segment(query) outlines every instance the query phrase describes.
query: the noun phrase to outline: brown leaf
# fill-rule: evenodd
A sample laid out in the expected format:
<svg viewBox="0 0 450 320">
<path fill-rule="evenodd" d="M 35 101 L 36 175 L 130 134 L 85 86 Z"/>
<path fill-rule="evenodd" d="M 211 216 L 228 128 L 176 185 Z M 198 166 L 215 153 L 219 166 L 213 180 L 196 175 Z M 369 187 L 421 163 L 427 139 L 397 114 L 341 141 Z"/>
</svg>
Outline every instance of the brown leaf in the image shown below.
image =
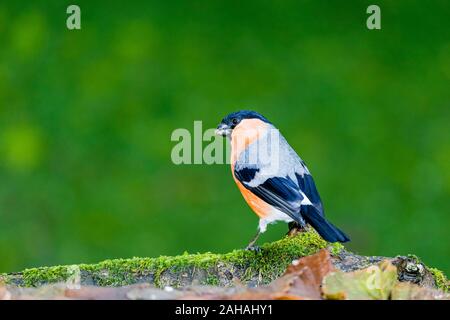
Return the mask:
<svg viewBox="0 0 450 320">
<path fill-rule="evenodd" d="M 296 296 L 297 298 L 310 299 L 321 299 L 321 291 L 320 287 L 324 277 L 329 273 L 335 269 L 331 261 L 331 257 L 328 250 L 323 249 L 313 255 L 305 257 L 293 262 L 282 277 L 276 280 L 271 284 L 276 290 L 277 286 L 280 292 L 276 295 L 281 297 L 284 293 L 288 296 Z"/>
</svg>

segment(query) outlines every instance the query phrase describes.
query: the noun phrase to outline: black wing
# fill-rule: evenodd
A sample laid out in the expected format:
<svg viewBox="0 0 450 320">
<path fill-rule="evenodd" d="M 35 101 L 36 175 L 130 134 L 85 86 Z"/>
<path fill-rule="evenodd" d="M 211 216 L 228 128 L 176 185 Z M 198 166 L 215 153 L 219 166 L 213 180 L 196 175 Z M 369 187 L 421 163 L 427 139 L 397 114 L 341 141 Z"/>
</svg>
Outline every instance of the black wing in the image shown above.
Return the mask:
<svg viewBox="0 0 450 320">
<path fill-rule="evenodd" d="M 253 169 L 244 168 L 239 170 L 234 170 L 235 177 L 244 185 L 244 187 L 263 200 L 274 207 L 290 216 L 292 219 L 297 220 L 301 219 L 300 214 L 300 208 L 303 197 L 297 184 L 289 177 L 273 177 L 268 179 L 261 184 L 255 187 L 249 186 L 247 183 L 252 180 L 256 173 Z"/>
<path fill-rule="evenodd" d="M 311 175 L 306 173 L 302 175 L 296 174 L 299 187 L 306 196 L 317 210 L 321 216 L 324 216 L 324 212 L 323 207 L 320 196 L 315 185 L 315 183 Z"/>
</svg>

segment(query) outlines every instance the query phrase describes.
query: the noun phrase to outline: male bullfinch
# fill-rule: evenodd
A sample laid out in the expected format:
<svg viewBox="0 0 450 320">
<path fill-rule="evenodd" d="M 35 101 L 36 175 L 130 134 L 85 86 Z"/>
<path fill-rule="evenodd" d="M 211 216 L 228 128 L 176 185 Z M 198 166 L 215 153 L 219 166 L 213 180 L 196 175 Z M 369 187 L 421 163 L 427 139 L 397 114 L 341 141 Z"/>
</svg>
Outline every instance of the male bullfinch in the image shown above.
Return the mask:
<svg viewBox="0 0 450 320">
<path fill-rule="evenodd" d="M 230 114 L 223 119 L 216 130 L 216 134 L 228 137 L 231 142 L 231 167 L 233 177 L 244 198 L 253 211 L 259 216 L 258 232 L 246 248 L 252 249 L 260 234 L 266 231 L 267 225 L 278 221 L 284 221 L 288 223 L 291 230 L 305 228 L 307 224 L 311 225 L 319 234 L 322 238 L 329 242 L 349 242 L 347 235 L 325 219 L 323 206 L 313 179 L 306 165 L 287 142 L 276 127 L 264 117 L 255 111 L 239 111 Z"/>
</svg>

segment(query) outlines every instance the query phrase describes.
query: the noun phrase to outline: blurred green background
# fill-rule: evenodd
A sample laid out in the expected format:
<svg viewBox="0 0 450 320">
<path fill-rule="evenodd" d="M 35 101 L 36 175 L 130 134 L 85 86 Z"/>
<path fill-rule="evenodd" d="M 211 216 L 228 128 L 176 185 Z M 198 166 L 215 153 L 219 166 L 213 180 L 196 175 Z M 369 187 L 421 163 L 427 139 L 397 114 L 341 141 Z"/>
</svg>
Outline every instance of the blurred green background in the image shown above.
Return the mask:
<svg viewBox="0 0 450 320">
<path fill-rule="evenodd" d="M 109 1 L 77 1 L 82 11 L 82 31 L 69 31 L 66 27 L 66 8 L 72 1 L 1 1 L 0 6 L 0 273 L 36 266 L 96 262 L 108 258 L 142 256 L 175 255 L 184 252 L 224 252 L 245 246 L 256 229 L 257 219 L 244 202 L 233 181 L 227 165 L 174 165 L 171 161 L 171 132 L 177 128 L 193 128 L 193 120 L 203 120 L 204 128 L 215 127 L 228 112 L 246 108 L 257 110 L 273 121 L 306 162 L 314 175 L 329 218 L 353 238 L 348 248 L 367 255 L 417 254 L 428 263 L 450 273 L 450 132 L 450 5 L 448 1 L 377 1 L 382 11 L 382 31 L 371 31 L 366 28 L 366 7 L 373 2 L 292 1 L 139 1 L 116 4 Z M 287 231 L 286 225 L 271 226 L 260 242 L 278 239 Z"/>
</svg>

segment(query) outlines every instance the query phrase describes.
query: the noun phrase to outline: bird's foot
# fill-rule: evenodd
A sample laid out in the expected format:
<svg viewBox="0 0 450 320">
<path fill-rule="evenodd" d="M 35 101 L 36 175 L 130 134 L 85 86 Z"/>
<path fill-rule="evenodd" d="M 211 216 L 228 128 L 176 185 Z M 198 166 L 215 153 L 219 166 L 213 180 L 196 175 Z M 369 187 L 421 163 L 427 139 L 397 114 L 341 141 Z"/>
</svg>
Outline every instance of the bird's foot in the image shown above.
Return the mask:
<svg viewBox="0 0 450 320">
<path fill-rule="evenodd" d="M 291 237 L 296 235 L 299 233 L 308 231 L 307 230 L 307 228 L 306 224 L 300 224 L 296 222 L 291 222 L 287 225 L 289 226 L 289 231 L 285 235 Z"/>
<path fill-rule="evenodd" d="M 253 245 L 248 245 L 245 249 L 245 250 L 250 251 L 257 253 L 260 253 L 261 252 L 261 248 L 259 246 Z"/>
<path fill-rule="evenodd" d="M 298 228 L 293 228 L 289 230 L 286 234 L 286 236 L 292 237 L 295 236 L 300 233 L 305 231 L 304 229 Z"/>
</svg>

